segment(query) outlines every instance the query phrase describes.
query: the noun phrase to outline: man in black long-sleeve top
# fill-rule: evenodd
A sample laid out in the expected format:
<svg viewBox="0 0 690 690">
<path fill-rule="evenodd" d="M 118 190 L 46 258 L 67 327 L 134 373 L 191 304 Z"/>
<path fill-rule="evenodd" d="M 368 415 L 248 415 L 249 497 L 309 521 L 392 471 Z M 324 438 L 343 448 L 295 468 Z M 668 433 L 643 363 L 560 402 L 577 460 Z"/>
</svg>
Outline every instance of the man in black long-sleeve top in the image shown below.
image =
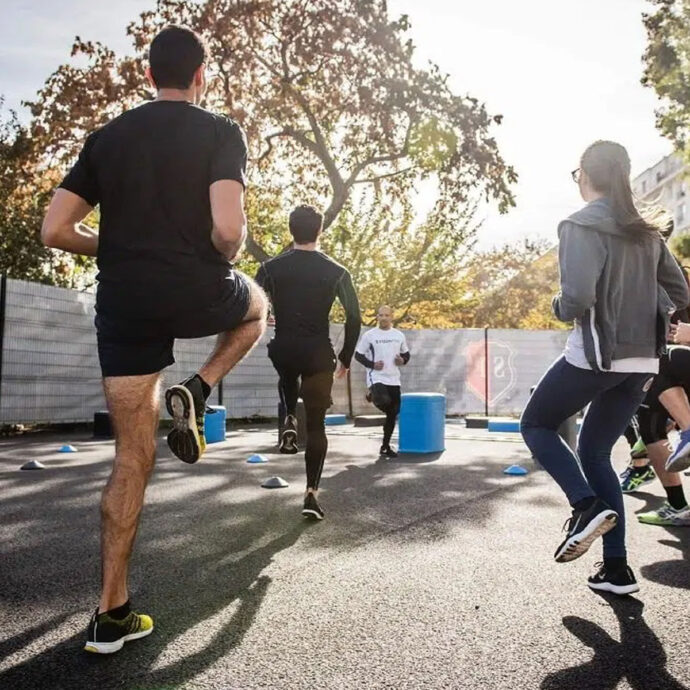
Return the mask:
<svg viewBox="0 0 690 690">
<path fill-rule="evenodd" d="M 325 431 L 325 414 L 331 403 L 333 376 L 341 378 L 347 373 L 360 332 L 361 322 L 358 300 L 349 271 L 318 249 L 318 239 L 322 231 L 323 216 L 311 206 L 299 206 L 290 213 L 289 227 L 294 240 L 294 248 L 262 264 L 256 278 L 271 300 L 275 322 L 275 335 L 268 345 L 268 354 L 279 376 L 279 394 L 286 411 L 285 426 L 281 436 L 280 450 L 284 453 L 298 453 L 296 407 L 300 393 L 305 405 L 307 432 L 305 457 L 307 485 L 302 515 L 321 520 L 324 514 L 317 500 L 318 487 L 327 450 L 327 439 Z M 336 367 L 336 358 L 329 336 L 329 313 L 337 296 L 346 313 L 345 336 Z"/>
</svg>

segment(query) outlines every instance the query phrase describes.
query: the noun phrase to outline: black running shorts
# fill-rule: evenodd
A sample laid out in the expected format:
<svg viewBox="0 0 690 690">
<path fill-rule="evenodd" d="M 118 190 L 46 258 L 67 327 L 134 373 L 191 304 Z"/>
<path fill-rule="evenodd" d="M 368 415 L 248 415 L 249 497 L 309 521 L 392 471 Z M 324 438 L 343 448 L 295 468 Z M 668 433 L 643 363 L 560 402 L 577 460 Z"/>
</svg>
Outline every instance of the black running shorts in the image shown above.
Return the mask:
<svg viewBox="0 0 690 690">
<path fill-rule="evenodd" d="M 670 415 L 659 400 L 659 396 L 666 390 L 676 387 L 682 387 L 690 396 L 690 348 L 683 346 L 675 346 L 669 348 L 668 354 L 661 358 L 659 364 L 659 373 L 655 378 L 637 414 L 640 435 L 646 445 L 667 440 L 667 426 Z"/>
<path fill-rule="evenodd" d="M 99 359 L 103 377 L 110 377 L 143 375 L 155 373 L 174 363 L 173 347 L 175 339 L 198 338 L 217 334 L 234 329 L 244 320 L 250 305 L 251 291 L 249 278 L 234 270 L 231 275 L 224 279 L 216 300 L 210 303 L 200 302 L 197 308 L 178 311 L 161 308 L 161 312 L 169 312 L 158 318 L 143 317 L 134 310 L 129 315 L 120 309 L 116 312 L 97 307 L 96 324 Z M 165 300 L 165 295 L 160 295 L 160 300 Z"/>
<path fill-rule="evenodd" d="M 331 393 L 333 382 L 333 373 L 336 368 L 336 357 L 329 341 L 307 337 L 289 337 L 285 338 L 275 338 L 268 343 L 268 355 L 281 379 L 301 379 L 301 396 L 306 404 L 327 409 L 332 405 Z"/>
</svg>

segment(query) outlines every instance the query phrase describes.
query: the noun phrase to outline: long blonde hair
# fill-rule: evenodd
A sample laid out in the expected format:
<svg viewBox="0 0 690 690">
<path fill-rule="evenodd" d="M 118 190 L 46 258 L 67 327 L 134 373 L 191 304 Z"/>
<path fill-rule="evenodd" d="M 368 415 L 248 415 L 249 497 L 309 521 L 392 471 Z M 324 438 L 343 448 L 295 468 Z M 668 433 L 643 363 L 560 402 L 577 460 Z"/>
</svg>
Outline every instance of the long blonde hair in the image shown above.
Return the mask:
<svg viewBox="0 0 690 690">
<path fill-rule="evenodd" d="M 625 148 L 616 142 L 601 140 L 590 145 L 582 155 L 580 165 L 582 170 L 587 174 L 594 189 L 607 197 L 611 205 L 613 216 L 619 226 L 634 233 L 660 233 L 668 223 L 667 214 L 659 209 L 651 207 L 640 209 L 635 201 L 630 182 L 631 164 L 629 156 Z"/>
</svg>

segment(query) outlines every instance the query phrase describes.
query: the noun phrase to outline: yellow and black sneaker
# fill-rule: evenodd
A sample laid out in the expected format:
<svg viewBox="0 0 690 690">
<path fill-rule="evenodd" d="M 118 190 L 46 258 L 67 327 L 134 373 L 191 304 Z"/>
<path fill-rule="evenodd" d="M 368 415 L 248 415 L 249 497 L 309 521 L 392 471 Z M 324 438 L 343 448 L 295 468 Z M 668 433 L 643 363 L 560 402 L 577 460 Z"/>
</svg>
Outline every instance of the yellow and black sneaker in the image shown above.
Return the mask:
<svg viewBox="0 0 690 690">
<path fill-rule="evenodd" d="M 112 654 L 122 649 L 124 643 L 145 637 L 152 633 L 154 628 L 153 621 L 148 615 L 138 614 L 131 611 L 123 618 L 112 618 L 109 612 L 99 614 L 97 609 L 93 615 L 89 624 L 86 643 L 84 647 L 85 651 L 101 654 Z M 125 606 L 129 608 L 129 603 Z"/>
<path fill-rule="evenodd" d="M 174 385 L 167 389 L 165 395 L 167 409 L 173 420 L 173 428 L 167 438 L 168 444 L 172 452 L 181 460 L 190 464 L 197 462 L 205 450 L 206 445 L 204 431 L 206 400 L 202 386 L 202 381 L 197 374 L 178 384 Z"/>
</svg>

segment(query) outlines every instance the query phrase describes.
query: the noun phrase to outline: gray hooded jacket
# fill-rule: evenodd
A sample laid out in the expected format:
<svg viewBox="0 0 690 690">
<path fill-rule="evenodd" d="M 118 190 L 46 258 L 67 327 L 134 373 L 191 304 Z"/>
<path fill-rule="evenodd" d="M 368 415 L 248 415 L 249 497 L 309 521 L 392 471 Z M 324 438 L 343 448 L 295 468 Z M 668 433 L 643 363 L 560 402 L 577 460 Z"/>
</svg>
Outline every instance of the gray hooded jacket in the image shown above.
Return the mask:
<svg viewBox="0 0 690 690">
<path fill-rule="evenodd" d="M 582 327 L 585 355 L 594 372 L 610 370 L 612 361 L 632 357 L 651 358 L 661 356 L 665 351 L 671 312 L 688 306 L 690 298 L 687 284 L 681 270 L 659 235 L 650 232 L 648 236 L 635 235 L 616 225 L 607 199 L 597 199 L 561 223 L 558 228 L 559 241 L 560 291 L 553 301 L 553 311 L 558 319 L 565 322 L 575 321 Z"/>
</svg>

